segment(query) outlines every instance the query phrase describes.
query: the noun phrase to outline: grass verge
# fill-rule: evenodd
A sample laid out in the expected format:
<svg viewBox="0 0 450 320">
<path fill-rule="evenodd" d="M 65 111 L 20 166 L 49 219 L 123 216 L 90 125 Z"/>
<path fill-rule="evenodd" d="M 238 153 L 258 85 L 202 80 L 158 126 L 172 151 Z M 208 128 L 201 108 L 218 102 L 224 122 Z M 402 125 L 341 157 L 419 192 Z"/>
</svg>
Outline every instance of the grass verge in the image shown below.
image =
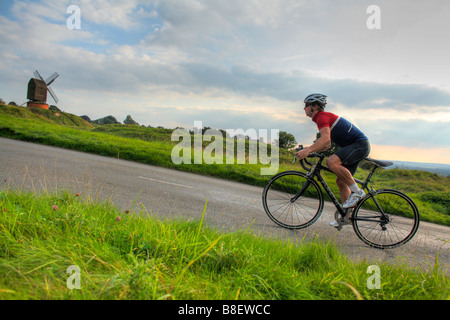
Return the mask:
<svg viewBox="0 0 450 320">
<path fill-rule="evenodd" d="M 54 194 L 43 193 L 39 195 L 6 189 L 0 192 L 0 300 L 15 299 L 66 299 L 101 300 L 118 299 L 231 300 L 235 299 L 256 300 L 332 300 L 355 299 L 406 300 L 426 299 L 437 300 L 450 298 L 450 281 L 437 265 L 430 265 L 428 271 L 410 268 L 406 265 L 398 266 L 379 264 L 380 275 L 379 289 L 369 289 L 368 282 L 372 274 L 367 272 L 370 263 L 354 263 L 341 254 L 333 244 L 316 241 L 300 244 L 257 237 L 246 232 L 222 233 L 206 228 L 201 220 L 192 222 L 180 220 L 164 221 L 154 218 L 143 208 L 126 213 L 120 211 L 108 202 L 98 203 L 62 191 Z M 68 284 L 76 284 L 67 271 L 70 266 L 76 266 L 80 272 L 80 289 L 69 289 Z"/>
</svg>

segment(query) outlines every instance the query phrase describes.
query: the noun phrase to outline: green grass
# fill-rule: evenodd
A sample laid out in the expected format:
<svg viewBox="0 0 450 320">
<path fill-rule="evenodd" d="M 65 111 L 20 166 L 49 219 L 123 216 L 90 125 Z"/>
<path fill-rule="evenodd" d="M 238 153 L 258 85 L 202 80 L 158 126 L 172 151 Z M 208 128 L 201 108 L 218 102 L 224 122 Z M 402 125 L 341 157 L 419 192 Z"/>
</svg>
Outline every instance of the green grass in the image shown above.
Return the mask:
<svg viewBox="0 0 450 320">
<path fill-rule="evenodd" d="M 351 262 L 333 244 L 316 241 L 295 244 L 291 242 L 258 237 L 246 232 L 224 233 L 205 227 L 201 221 L 158 220 L 143 208 L 130 208 L 130 212 L 121 212 L 108 202 L 97 203 L 87 198 L 61 191 L 53 194 L 43 191 L 40 195 L 7 189 L 0 192 L 0 299 L 40 300 L 45 299 L 66 299 L 101 300 L 118 299 L 231 300 L 235 299 L 252 300 L 342 300 L 346 299 L 389 300 L 437 300 L 450 298 L 450 281 L 437 264 L 428 266 L 427 270 L 410 268 L 406 265 L 377 264 L 380 269 L 380 289 L 368 289 L 367 282 L 371 274 L 366 271 L 372 262 Z M 66 270 L 74 264 L 80 271 L 80 289 L 68 289 L 67 282 L 72 283 Z"/>
<path fill-rule="evenodd" d="M 261 168 L 268 167 L 260 164 L 247 164 L 236 164 L 210 165 L 186 164 L 176 165 L 172 162 L 171 155 L 172 150 L 179 142 L 171 142 L 171 129 L 151 128 L 129 125 L 108 125 L 102 126 L 92 125 L 77 116 L 66 113 L 0 105 L 0 136 L 39 143 L 133 161 L 236 181 L 259 186 L 264 186 L 270 177 L 261 175 Z M 450 226 L 450 215 L 448 201 L 450 194 L 450 177 L 444 177 L 424 171 L 394 169 L 392 170 L 378 170 L 372 178 L 375 189 L 388 188 L 396 189 L 404 192 L 414 200 L 420 210 L 421 220 Z M 298 164 L 294 165 L 289 164 L 293 158 L 292 153 L 280 148 L 280 164 L 279 171 L 290 170 L 302 170 Z M 335 181 L 335 177 L 331 174 L 324 174 L 325 179 L 335 194 L 339 194 Z M 367 169 L 359 168 L 355 176 L 360 179 L 364 179 L 368 173 Z M 207 146 L 210 142 L 203 141 L 203 147 Z"/>
</svg>

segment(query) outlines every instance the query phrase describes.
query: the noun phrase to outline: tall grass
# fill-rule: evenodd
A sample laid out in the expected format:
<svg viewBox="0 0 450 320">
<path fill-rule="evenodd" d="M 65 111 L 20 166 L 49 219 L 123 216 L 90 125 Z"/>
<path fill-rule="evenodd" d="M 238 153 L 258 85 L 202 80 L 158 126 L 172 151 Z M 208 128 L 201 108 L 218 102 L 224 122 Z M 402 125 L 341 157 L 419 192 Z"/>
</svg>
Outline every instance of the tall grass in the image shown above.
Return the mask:
<svg viewBox="0 0 450 320">
<path fill-rule="evenodd" d="M 437 265 L 430 266 L 428 271 L 379 263 L 381 280 L 379 289 L 371 289 L 367 286 L 369 262 L 354 263 L 347 259 L 333 244 L 317 241 L 295 244 L 290 242 L 257 237 L 247 232 L 223 233 L 208 228 L 200 221 L 158 220 L 143 208 L 130 208 L 130 212 L 121 212 L 108 202 L 97 203 L 88 198 L 63 192 L 36 194 L 7 189 L 0 192 L 0 299 L 151 299 L 180 300 L 203 299 L 225 300 L 242 299 L 248 300 L 295 299 L 321 300 L 336 299 L 450 299 L 450 281 Z M 80 289 L 69 289 L 70 277 L 67 271 L 70 266 L 77 266 L 80 271 Z M 203 218 L 207 212 L 206 203 Z"/>
</svg>

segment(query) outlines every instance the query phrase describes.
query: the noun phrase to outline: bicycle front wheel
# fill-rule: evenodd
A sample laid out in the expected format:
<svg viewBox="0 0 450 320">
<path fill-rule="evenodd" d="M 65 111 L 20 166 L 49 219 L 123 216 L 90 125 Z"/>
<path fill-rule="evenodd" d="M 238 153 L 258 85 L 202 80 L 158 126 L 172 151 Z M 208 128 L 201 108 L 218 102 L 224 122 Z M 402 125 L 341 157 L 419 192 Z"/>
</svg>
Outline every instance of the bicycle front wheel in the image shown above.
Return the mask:
<svg viewBox="0 0 450 320">
<path fill-rule="evenodd" d="M 358 204 L 353 213 L 352 222 L 354 230 L 359 238 L 367 244 L 373 247 L 381 249 L 393 248 L 401 245 L 411 240 L 417 231 L 419 226 L 419 212 L 414 202 L 406 195 L 398 191 L 385 189 L 386 190 L 379 190 L 374 193 L 369 195 Z"/>
<path fill-rule="evenodd" d="M 287 171 L 275 175 L 267 184 L 263 192 L 262 200 L 265 211 L 271 220 L 281 227 L 289 229 L 300 229 L 308 227 L 318 219 L 323 209 L 323 196 L 318 183 L 301 172 L 293 171 Z"/>
</svg>

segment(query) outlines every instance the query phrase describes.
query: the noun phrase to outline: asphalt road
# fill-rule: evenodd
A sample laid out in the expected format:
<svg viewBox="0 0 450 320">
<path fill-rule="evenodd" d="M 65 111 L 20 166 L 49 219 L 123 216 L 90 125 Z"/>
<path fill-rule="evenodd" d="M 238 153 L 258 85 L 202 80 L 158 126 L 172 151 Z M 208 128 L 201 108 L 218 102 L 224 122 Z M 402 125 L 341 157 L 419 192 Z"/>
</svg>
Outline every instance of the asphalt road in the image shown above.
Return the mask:
<svg viewBox="0 0 450 320">
<path fill-rule="evenodd" d="M 8 139 L 0 138 L 0 190 L 9 187 L 35 191 L 63 189 L 102 201 L 109 199 L 122 210 L 134 209 L 139 211 L 143 205 L 150 214 L 163 218 L 183 217 L 189 219 L 200 219 L 206 203 L 207 207 L 205 220 L 206 224 L 217 229 L 228 231 L 239 229 L 247 229 L 254 233 L 265 237 L 286 239 L 297 243 L 315 238 L 333 242 L 351 259 L 368 261 L 374 263 L 385 262 L 412 265 L 426 269 L 434 267 L 437 255 L 442 268 L 448 270 L 450 263 L 450 242 L 445 243 L 450 237 L 450 228 L 429 223 L 421 222 L 418 233 L 410 242 L 401 247 L 389 250 L 381 250 L 370 248 L 357 238 L 351 226 L 346 226 L 339 232 L 328 224 L 333 220 L 335 208 L 331 203 L 326 203 L 324 212 L 318 221 L 307 229 L 292 231 L 283 229 L 275 225 L 266 215 L 262 206 L 262 188 L 189 173 L 79 152 Z"/>
</svg>

